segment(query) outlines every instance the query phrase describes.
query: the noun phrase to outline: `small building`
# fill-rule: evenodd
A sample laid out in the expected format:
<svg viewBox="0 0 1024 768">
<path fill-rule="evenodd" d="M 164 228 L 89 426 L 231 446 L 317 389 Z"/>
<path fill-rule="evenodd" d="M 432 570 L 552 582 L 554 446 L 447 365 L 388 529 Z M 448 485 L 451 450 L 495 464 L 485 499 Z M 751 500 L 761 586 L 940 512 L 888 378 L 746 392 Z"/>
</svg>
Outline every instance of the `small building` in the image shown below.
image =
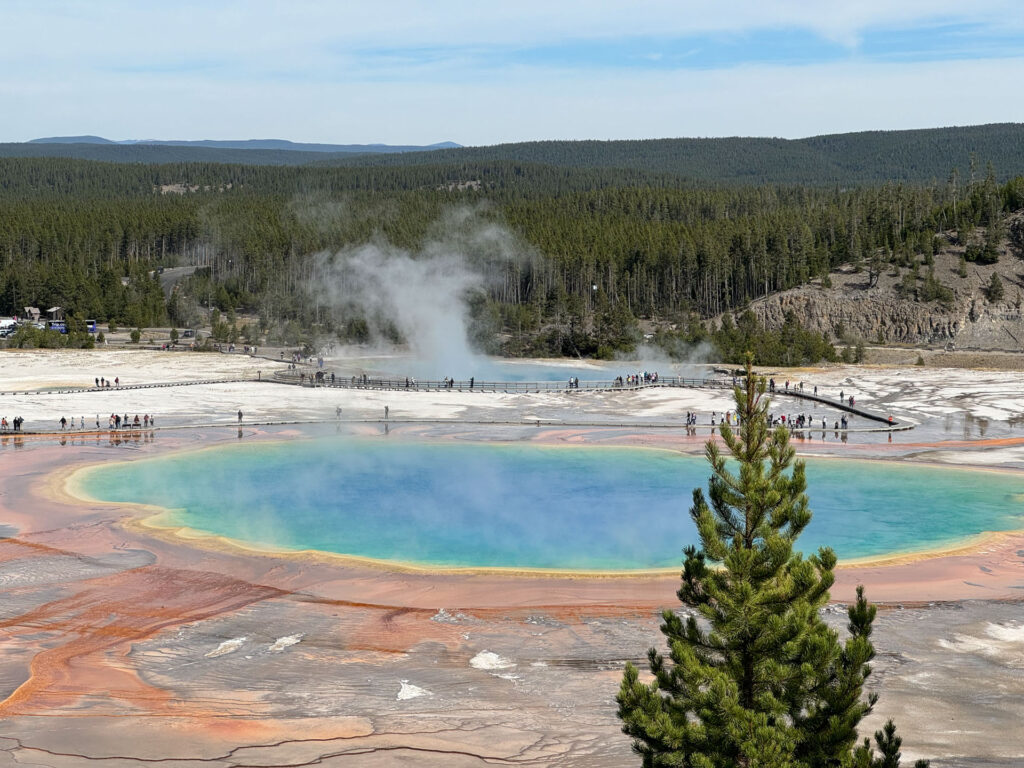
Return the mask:
<svg viewBox="0 0 1024 768">
<path fill-rule="evenodd" d="M 23 308 L 24 319 L 34 322 L 39 321 L 42 314 L 40 308 L 27 306 Z"/>
<path fill-rule="evenodd" d="M 61 321 L 65 320 L 64 311 L 62 307 L 50 307 L 47 311 L 48 320 L 53 321 Z"/>
</svg>

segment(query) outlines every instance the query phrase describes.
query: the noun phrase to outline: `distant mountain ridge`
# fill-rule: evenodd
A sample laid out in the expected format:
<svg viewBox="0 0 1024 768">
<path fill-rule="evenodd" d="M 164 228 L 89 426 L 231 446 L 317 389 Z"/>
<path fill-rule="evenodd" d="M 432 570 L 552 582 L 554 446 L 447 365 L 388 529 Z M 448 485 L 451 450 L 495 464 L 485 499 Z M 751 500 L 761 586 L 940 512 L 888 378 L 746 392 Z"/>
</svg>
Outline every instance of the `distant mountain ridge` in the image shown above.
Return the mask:
<svg viewBox="0 0 1024 768">
<path fill-rule="evenodd" d="M 379 143 L 369 144 L 331 144 L 295 142 L 279 139 L 217 140 L 159 140 L 155 139 L 137 140 L 132 139 L 116 141 L 93 135 L 36 138 L 25 143 L 30 144 L 65 144 L 76 145 L 83 144 L 113 146 L 136 146 L 140 145 L 155 146 L 196 147 L 218 149 L 269 150 L 332 153 L 400 153 L 460 148 L 460 144 L 448 141 L 427 145 L 391 145 Z"/>
<path fill-rule="evenodd" d="M 33 144 L 115 144 L 118 143 L 98 136 L 88 135 L 80 136 L 58 137 L 47 137 L 30 140 L 24 143 Z"/>
</svg>

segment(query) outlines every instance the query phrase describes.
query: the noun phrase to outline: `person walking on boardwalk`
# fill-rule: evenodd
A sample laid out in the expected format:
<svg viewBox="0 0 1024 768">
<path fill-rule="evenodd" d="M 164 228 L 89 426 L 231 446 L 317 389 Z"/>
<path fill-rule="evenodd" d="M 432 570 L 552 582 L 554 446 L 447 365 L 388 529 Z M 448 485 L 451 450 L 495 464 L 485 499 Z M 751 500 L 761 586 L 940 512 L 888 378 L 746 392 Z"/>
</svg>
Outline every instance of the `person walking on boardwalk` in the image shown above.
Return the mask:
<svg viewBox="0 0 1024 768">
<path fill-rule="evenodd" d="M 239 425 L 242 421 L 243 417 L 243 413 L 241 409 L 239 409 L 237 413 L 237 418 Z"/>
<path fill-rule="evenodd" d="M 65 430 L 66 429 L 67 421 L 66 417 L 62 416 L 59 422 L 60 424 L 61 430 Z"/>
<path fill-rule="evenodd" d="M 389 406 L 385 404 L 384 409 L 385 420 L 389 420 Z"/>
</svg>

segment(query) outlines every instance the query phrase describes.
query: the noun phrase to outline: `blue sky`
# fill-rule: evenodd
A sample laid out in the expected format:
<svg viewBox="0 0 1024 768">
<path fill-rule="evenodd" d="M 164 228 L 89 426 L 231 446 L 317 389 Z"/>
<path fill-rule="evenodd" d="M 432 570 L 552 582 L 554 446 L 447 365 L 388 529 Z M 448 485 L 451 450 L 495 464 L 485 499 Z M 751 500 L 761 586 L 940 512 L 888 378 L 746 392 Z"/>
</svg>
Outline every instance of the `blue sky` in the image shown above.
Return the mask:
<svg viewBox="0 0 1024 768">
<path fill-rule="evenodd" d="M 274 138 L 341 143 L 430 143 L 449 139 L 466 145 L 544 139 L 746 135 L 795 137 L 856 130 L 911 128 L 1024 120 L 1019 80 L 1024 68 L 1024 4 L 1004 0 L 800 1 L 664 2 L 522 1 L 502 4 L 466 0 L 350 2 L 318 0 L 159 3 L 148 0 L 8 0 L 0 6 L 0 141 L 19 141 L 42 136 L 92 133 L 114 138 Z"/>
</svg>

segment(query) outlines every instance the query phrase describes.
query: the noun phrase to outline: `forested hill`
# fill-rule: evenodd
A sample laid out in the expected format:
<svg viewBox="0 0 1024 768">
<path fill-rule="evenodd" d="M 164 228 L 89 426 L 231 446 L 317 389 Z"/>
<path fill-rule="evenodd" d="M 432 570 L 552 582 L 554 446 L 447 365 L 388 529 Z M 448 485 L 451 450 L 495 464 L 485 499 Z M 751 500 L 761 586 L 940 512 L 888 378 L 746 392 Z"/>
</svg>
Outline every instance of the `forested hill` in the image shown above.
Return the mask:
<svg viewBox="0 0 1024 768">
<path fill-rule="evenodd" d="M 987 268 L 1024 247 L 1024 174 L 1004 184 L 1000 179 L 1021 169 L 1021 158 L 1011 153 L 995 157 L 942 131 L 910 133 L 906 151 L 933 164 L 903 162 L 930 178 L 924 182 L 855 183 L 869 172 L 849 159 L 857 152 L 881 168 L 896 150 L 893 134 L 865 134 L 774 143 L 845 158 L 849 176 L 827 184 L 750 184 L 703 182 L 675 174 L 641 153 L 629 154 L 631 142 L 519 145 L 525 147 L 614 148 L 604 161 L 539 154 L 535 163 L 507 158 L 486 161 L 483 149 L 404 155 L 399 165 L 383 159 L 351 166 L 316 164 L 280 166 L 245 163 L 105 163 L 63 157 L 0 158 L 0 315 L 20 313 L 25 306 L 62 306 L 77 324 L 88 318 L 135 328 L 168 324 L 181 328 L 211 323 L 220 341 L 236 335 L 290 345 L 334 339 L 356 343 L 403 338 L 391 317 L 357 303 L 321 300 L 325 277 L 365 245 L 385 258 L 459 253 L 482 287 L 465 294 L 473 342 L 481 349 L 515 355 L 612 355 L 652 333 L 666 349 L 702 343 L 710 334 L 728 359 L 756 347 L 761 362 L 811 360 L 834 354 L 820 329 L 802 336 L 805 317 L 783 312 L 771 344 L 750 321 L 733 327 L 723 319 L 780 292 L 814 283 L 824 289 L 840 271 L 894 282 L 896 300 L 928 306 L 971 294 L 972 263 Z M 184 147 L 84 145 L 122 152 L 218 152 Z M 194 268 L 165 295 L 160 268 Z M 1008 142 L 1020 126 L 958 129 L 961 133 L 1001 133 Z M 50 337 L 23 336 L 11 344 L 66 343 L 56 332 Z M 719 163 L 738 162 L 723 147 L 738 140 L 715 140 Z M 955 270 L 938 263 L 956 248 Z M 664 148 L 673 142 L 637 142 L 634 146 Z M 248 157 L 263 150 L 231 150 Z M 750 150 L 750 163 L 767 156 Z"/>
<path fill-rule="evenodd" d="M 1024 173 L 1024 123 L 1009 123 L 964 127 L 899 131 L 878 131 L 827 135 L 795 140 L 768 138 L 696 138 L 620 141 L 546 141 L 422 152 L 414 156 L 333 158 L 327 162 L 351 165 L 384 165 L 511 160 L 563 167 L 622 168 L 673 174 L 698 182 L 753 184 L 777 184 L 844 185 L 895 182 L 927 183 L 946 180 L 954 167 L 967 174 L 972 163 L 981 171 L 991 162 L 1002 181 Z"/>
<path fill-rule="evenodd" d="M 968 177 L 972 165 L 980 176 L 991 163 L 1000 181 L 1024 174 L 1024 124 L 1010 123 L 977 126 L 901 131 L 881 131 L 828 135 L 795 140 L 767 138 L 667 139 L 627 141 L 547 141 L 393 154 L 309 152 L 287 149 L 180 146 L 149 144 L 42 143 L 0 144 L 0 157 L 64 157 L 127 163 L 223 163 L 253 165 L 339 165 L 369 168 L 471 164 L 518 163 L 573 169 L 620 169 L 672 177 L 692 183 L 733 184 L 870 185 L 888 182 L 922 183 L 945 182 L 954 167 Z"/>
<path fill-rule="evenodd" d="M 340 157 L 341 154 L 283 149 L 250 149 L 143 144 L 90 143 L 30 142 L 26 143 L 0 143 L 0 158 L 72 158 L 106 162 L 158 164 L 175 163 L 210 163 L 268 165 L 306 165 L 328 158 Z"/>
</svg>

